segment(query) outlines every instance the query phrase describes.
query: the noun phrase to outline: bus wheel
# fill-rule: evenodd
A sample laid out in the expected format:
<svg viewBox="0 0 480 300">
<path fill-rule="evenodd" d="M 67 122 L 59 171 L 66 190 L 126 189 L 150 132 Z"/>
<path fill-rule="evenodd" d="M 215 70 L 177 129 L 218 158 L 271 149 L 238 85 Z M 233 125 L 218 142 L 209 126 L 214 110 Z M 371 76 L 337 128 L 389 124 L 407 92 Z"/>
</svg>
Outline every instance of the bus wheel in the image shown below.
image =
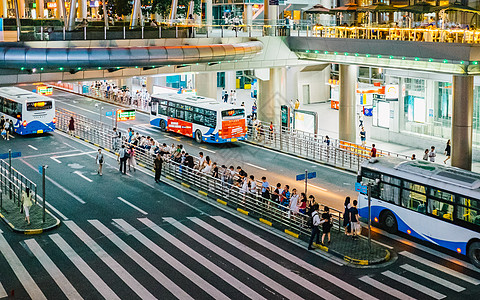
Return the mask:
<svg viewBox="0 0 480 300">
<path fill-rule="evenodd" d="M 166 131 L 166 127 L 165 120 L 160 120 L 160 128 L 162 131 Z"/>
<path fill-rule="evenodd" d="M 469 247 L 468 251 L 468 255 L 470 259 L 470 260 L 475 266 L 480 268 L 480 242 L 473 242 Z"/>
<path fill-rule="evenodd" d="M 200 130 L 196 130 L 195 133 L 195 139 L 197 143 L 201 143 L 202 141 L 202 132 L 201 134 Z"/>
<path fill-rule="evenodd" d="M 382 224 L 386 231 L 390 233 L 396 233 L 398 228 L 397 227 L 397 222 L 395 216 L 389 211 L 385 211 L 387 212 L 383 213 Z"/>
</svg>

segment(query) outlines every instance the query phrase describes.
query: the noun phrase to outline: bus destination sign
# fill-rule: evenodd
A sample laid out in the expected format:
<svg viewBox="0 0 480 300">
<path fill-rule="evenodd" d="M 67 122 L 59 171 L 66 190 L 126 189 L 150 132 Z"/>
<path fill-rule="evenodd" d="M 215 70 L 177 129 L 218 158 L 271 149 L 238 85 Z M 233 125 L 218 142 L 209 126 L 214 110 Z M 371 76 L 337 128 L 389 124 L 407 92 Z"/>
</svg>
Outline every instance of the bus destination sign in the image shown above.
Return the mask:
<svg viewBox="0 0 480 300">
<path fill-rule="evenodd" d="M 136 112 L 135 109 L 129 109 L 127 110 L 118 110 L 116 113 L 117 121 L 124 121 L 135 120 L 136 116 Z"/>
</svg>

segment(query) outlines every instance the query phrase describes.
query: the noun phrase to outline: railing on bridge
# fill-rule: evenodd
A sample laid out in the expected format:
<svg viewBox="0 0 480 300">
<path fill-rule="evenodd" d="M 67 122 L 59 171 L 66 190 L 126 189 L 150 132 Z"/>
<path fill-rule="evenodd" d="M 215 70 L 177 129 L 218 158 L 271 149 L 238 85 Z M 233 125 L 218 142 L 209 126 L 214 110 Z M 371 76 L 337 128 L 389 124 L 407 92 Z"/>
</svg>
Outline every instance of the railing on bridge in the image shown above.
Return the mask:
<svg viewBox="0 0 480 300">
<path fill-rule="evenodd" d="M 215 201 L 232 206 L 239 211 L 271 223 L 275 226 L 287 229 L 296 234 L 306 236 L 310 233 L 310 229 L 306 226 L 307 216 L 301 213 L 294 214 L 290 213 L 289 208 L 269 199 L 262 197 L 258 192 L 261 191 L 261 185 L 257 182 L 257 194 L 250 191 L 242 192 L 240 187 L 230 184 L 223 180 L 201 172 L 197 169 L 192 169 L 170 159 L 165 159 L 163 166 L 163 174 L 177 182 L 188 187 L 193 187 L 211 198 Z M 74 117 L 76 126 L 75 131 L 75 135 L 92 143 L 100 147 L 110 149 L 115 149 L 113 131 L 113 127 L 103 123 L 92 120 L 63 109 L 57 109 L 57 129 L 67 132 L 70 117 Z M 135 157 L 137 164 L 150 170 L 153 170 L 155 154 L 152 150 L 148 150 L 128 143 L 123 139 L 121 143 L 128 147 L 132 146 L 135 151 Z M 334 209 L 330 210 L 333 217 L 335 226 L 341 231 L 341 220 L 342 216 L 341 212 Z M 219 174 L 222 174 L 223 170 L 219 170 Z"/>
<path fill-rule="evenodd" d="M 146 25 L 131 28 L 127 25 L 114 25 L 104 26 L 95 24 L 86 26 L 78 25 L 73 31 L 69 31 L 63 26 L 26 26 L 16 27 L 8 26 L 3 32 L 14 33 L 14 35 L 7 34 L 5 39 L 14 39 L 18 41 L 47 40 L 108 40 L 131 39 L 142 39 L 204 37 L 251 37 L 274 36 L 297 36 L 330 38 L 390 40 L 450 43 L 480 43 L 480 30 L 427 28 L 406 28 L 382 26 L 329 26 L 315 25 L 308 22 L 302 22 L 298 24 L 285 25 L 283 20 L 278 20 L 276 25 L 267 25 L 257 22 L 251 25 L 242 24 L 238 25 L 230 24 L 223 24 L 223 21 L 216 25 L 196 24 L 188 24 L 183 21 L 175 23 L 163 23 L 153 26 Z"/>
</svg>

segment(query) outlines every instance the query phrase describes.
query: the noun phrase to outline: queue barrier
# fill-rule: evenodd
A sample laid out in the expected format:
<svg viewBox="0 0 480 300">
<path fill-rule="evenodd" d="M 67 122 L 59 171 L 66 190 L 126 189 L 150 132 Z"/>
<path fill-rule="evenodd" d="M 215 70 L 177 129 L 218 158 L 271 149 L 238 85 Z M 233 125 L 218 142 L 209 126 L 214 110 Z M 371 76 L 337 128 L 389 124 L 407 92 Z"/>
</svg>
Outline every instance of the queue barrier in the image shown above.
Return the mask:
<svg viewBox="0 0 480 300">
<path fill-rule="evenodd" d="M 209 174 L 205 174 L 194 168 L 193 169 L 169 159 L 164 159 L 162 172 L 166 178 L 176 182 L 187 188 L 195 190 L 207 198 L 227 206 L 233 207 L 238 211 L 252 217 L 263 220 L 262 222 L 292 233 L 301 239 L 310 236 L 310 228 L 306 227 L 307 216 L 300 213 L 291 215 L 289 208 L 263 197 L 258 193 L 262 188 L 257 181 L 257 193 L 247 192 L 243 193 L 239 187 L 226 182 Z M 75 121 L 75 136 L 116 154 L 115 149 L 122 144 L 128 148 L 132 147 L 135 152 L 136 163 L 148 170 L 153 170 L 155 154 L 150 150 L 138 147 L 123 140 L 116 146 L 113 132 L 113 127 L 107 124 L 92 120 L 64 109 L 57 109 L 57 129 L 67 132 L 69 120 L 72 116 Z M 331 209 L 334 226 L 341 230 L 342 212 Z M 128 136 L 123 131 L 123 136 Z M 220 174 L 224 170 L 219 170 Z"/>
</svg>

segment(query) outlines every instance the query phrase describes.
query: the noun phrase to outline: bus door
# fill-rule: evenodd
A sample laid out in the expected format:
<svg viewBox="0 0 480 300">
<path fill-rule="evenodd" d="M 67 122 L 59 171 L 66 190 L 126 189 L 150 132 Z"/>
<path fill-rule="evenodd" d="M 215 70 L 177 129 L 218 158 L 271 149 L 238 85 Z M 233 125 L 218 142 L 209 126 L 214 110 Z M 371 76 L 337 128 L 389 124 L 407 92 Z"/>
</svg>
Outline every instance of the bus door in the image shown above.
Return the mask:
<svg viewBox="0 0 480 300">
<path fill-rule="evenodd" d="M 159 104 L 158 100 L 154 99 L 152 99 L 150 103 L 151 109 L 151 115 L 152 115 L 156 116 L 158 111 L 158 102 Z"/>
</svg>

